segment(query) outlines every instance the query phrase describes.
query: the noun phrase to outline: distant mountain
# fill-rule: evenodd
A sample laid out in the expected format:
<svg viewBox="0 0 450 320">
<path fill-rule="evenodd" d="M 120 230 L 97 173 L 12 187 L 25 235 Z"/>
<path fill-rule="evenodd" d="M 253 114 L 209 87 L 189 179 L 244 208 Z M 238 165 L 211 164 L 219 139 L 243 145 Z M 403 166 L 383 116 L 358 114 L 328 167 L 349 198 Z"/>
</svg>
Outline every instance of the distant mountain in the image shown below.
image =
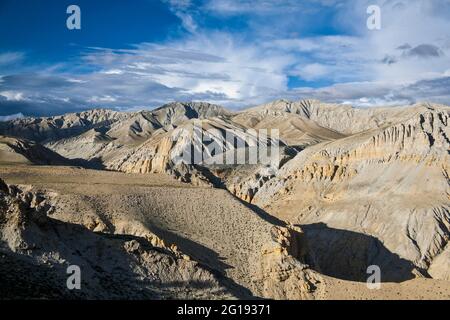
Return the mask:
<svg viewBox="0 0 450 320">
<path fill-rule="evenodd" d="M 25 140 L 10 137 L 0 136 L 0 163 L 5 164 L 29 164 L 52 165 L 70 165 L 74 163 L 63 157 L 57 153 L 37 143 Z"/>
<path fill-rule="evenodd" d="M 158 121 L 162 126 L 176 125 L 186 120 L 193 119 L 205 119 L 215 117 L 226 117 L 232 115 L 232 113 L 224 108 L 220 106 L 207 103 L 198 102 L 194 102 L 184 103 L 176 102 L 167 104 L 150 112 Z"/>
<path fill-rule="evenodd" d="M 21 118 L 5 122 L 0 122 L 0 134 L 8 136 L 18 137 L 37 142 L 48 142 L 81 134 L 91 129 L 108 127 L 114 122 L 128 118 L 129 114 L 103 109 L 97 109 L 76 113 L 72 113 L 58 116 L 48 117 L 41 117 L 35 118 L 31 117 Z"/>
</svg>

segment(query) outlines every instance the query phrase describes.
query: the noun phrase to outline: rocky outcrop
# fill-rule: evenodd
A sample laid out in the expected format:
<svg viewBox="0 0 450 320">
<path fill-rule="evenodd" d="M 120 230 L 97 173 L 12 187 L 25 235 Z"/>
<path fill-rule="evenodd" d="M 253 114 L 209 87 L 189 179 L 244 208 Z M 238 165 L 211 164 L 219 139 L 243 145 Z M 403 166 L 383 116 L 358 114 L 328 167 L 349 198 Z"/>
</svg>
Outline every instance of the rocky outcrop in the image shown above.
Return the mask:
<svg viewBox="0 0 450 320">
<path fill-rule="evenodd" d="M 280 169 L 276 176 L 264 184 L 254 196 L 252 203 L 260 206 L 276 216 L 294 223 L 313 226 L 323 224 L 325 229 L 306 228 L 306 234 L 313 239 L 322 269 L 348 279 L 358 279 L 368 264 L 378 264 L 383 267 L 387 278 L 394 280 L 426 275 L 428 269 L 444 250 L 450 237 L 448 196 L 449 192 L 448 167 L 450 150 L 448 121 L 450 113 L 449 108 L 438 106 L 419 106 L 413 108 L 409 118 L 392 118 L 390 126 L 386 124 L 377 129 L 367 131 L 334 141 L 321 143 L 304 150 Z M 352 248 L 352 239 L 357 239 L 368 246 Z M 347 248 L 338 259 L 333 253 L 336 247 Z M 340 273 L 335 270 L 351 270 L 355 272 Z M 403 270 L 403 274 L 395 270 L 394 265 Z M 362 265 L 354 265 L 355 261 L 362 261 Z M 369 256 L 377 251 L 379 256 Z M 443 274 L 438 270 L 434 275 Z M 438 262 L 435 270 L 440 269 Z"/>
<path fill-rule="evenodd" d="M 132 175 L 117 173 L 67 168 L 61 168 L 54 175 L 58 178 L 47 184 L 38 182 L 32 187 L 20 186 L 23 193 L 41 194 L 52 207 L 48 217 L 52 220 L 75 226 L 82 226 L 87 233 L 101 234 L 111 238 L 130 238 L 155 249 L 160 250 L 179 260 L 198 262 L 216 275 L 218 281 L 236 296 L 242 298 L 295 296 L 294 292 L 282 289 L 287 283 L 294 282 L 301 288 L 303 276 L 296 277 L 295 273 L 310 274 L 313 278 L 312 264 L 300 230 L 292 226 L 283 226 L 282 222 L 273 221 L 270 217 L 247 207 L 223 189 L 198 187 L 187 184 L 172 182 L 172 186 L 160 185 L 157 181 L 145 182 L 148 177 L 150 181 L 157 179 L 158 175 Z M 276 293 L 263 290 L 266 282 L 272 287 L 279 286 Z M 292 280 L 276 282 L 287 272 L 292 273 Z M 74 237 L 72 246 L 83 248 Z M 34 167 L 33 171 L 43 172 L 48 168 Z M 7 179 L 16 179 L 18 174 L 14 174 Z M 90 173 L 100 177 L 92 180 Z M 311 290 L 310 297 L 319 291 Z M 264 268 L 265 276 L 260 272 Z"/>
<path fill-rule="evenodd" d="M 94 110 L 87 116 L 76 116 L 73 125 L 68 124 L 70 116 L 49 119 L 19 120 L 15 134 L 36 132 L 41 139 L 48 134 L 57 138 L 45 145 L 68 158 L 82 158 L 88 161 L 97 161 L 110 170 L 143 174 L 166 173 L 181 181 L 202 187 L 223 186 L 234 196 L 247 203 L 270 222 L 275 217 L 302 227 L 303 233 L 317 259 L 314 267 L 327 275 L 345 280 L 364 281 L 366 267 L 375 264 L 381 266 L 385 281 L 402 281 L 417 277 L 425 278 L 448 279 L 449 201 L 449 166 L 450 134 L 448 124 L 450 116 L 449 107 L 425 103 L 404 107 L 358 109 L 350 106 L 325 104 L 318 101 L 308 100 L 294 102 L 282 100 L 233 114 L 217 106 L 200 103 L 171 103 L 155 110 L 110 117 L 106 115 L 93 119 Z M 317 294 L 296 286 L 298 282 L 320 287 L 318 278 L 304 265 L 309 265 L 291 253 L 274 256 L 275 249 L 267 251 L 268 262 L 260 257 L 260 247 L 278 242 L 269 238 L 268 225 L 255 221 L 243 206 L 238 211 L 246 212 L 244 222 L 242 216 L 234 220 L 248 227 L 248 221 L 253 221 L 261 239 L 240 242 L 240 246 L 251 248 L 256 254 L 241 253 L 239 259 L 227 250 L 220 251 L 236 265 L 243 264 L 239 269 L 223 273 L 258 295 L 270 297 L 313 297 Z M 246 139 L 245 130 L 278 128 L 284 150 L 276 163 L 251 165 L 216 165 L 224 155 L 248 153 L 224 140 L 226 130 L 233 131 L 241 143 Z M 83 224 L 96 231 L 117 230 L 146 238 L 148 242 L 177 254 L 170 244 L 179 245 L 183 241 L 169 241 L 151 228 L 140 215 L 140 223 L 126 223 L 126 218 L 112 220 L 101 216 L 98 209 Z M 223 232 L 222 228 L 188 230 L 166 217 L 152 211 L 153 215 L 180 233 L 175 237 L 192 237 L 210 249 L 223 246 L 210 239 Z M 183 210 L 170 207 L 170 211 L 186 217 L 186 211 L 196 217 L 190 223 L 201 224 L 210 217 L 191 213 L 194 201 L 203 202 L 203 198 L 188 199 L 182 196 Z M 205 157 L 199 166 L 176 161 L 193 150 Z M 235 230 L 237 224 L 227 221 L 230 213 L 220 218 L 227 225 L 226 230 Z M 257 148 L 259 143 L 253 133 L 247 146 Z M 194 134 L 195 124 L 202 119 L 199 137 Z M 247 261 L 256 261 L 260 272 L 255 272 Z M 49 133 L 60 131 L 69 133 L 62 138 Z M 217 261 L 209 251 L 203 261 Z M 264 275 L 257 280 L 260 285 L 253 284 L 249 277 Z M 219 152 L 212 151 L 215 144 L 225 147 Z M 147 197 L 131 197 L 147 204 Z M 159 204 L 153 202 L 144 208 L 158 208 Z M 223 206 L 214 206 L 216 211 L 223 215 Z M 279 238 L 291 239 L 284 230 Z M 211 212 L 210 208 L 195 208 L 199 211 Z M 97 199 L 89 206 L 100 207 Z M 233 237 L 247 237 L 243 231 Z M 258 291 L 266 286 L 274 291 Z M 115 211 L 110 206 L 102 212 Z M 234 238 L 224 237 L 228 243 Z M 236 209 L 227 207 L 231 213 Z M 154 222 L 159 227 L 161 221 Z"/>
<path fill-rule="evenodd" d="M 94 128 L 107 128 L 113 123 L 127 118 L 130 114 L 102 109 L 96 109 L 78 113 L 74 113 L 51 117 L 33 118 L 32 117 L 22 118 L 6 122 L 0 122 L 0 134 L 22 138 L 33 141 L 42 143 L 59 140 L 65 138 L 81 134 Z"/>
<path fill-rule="evenodd" d="M 180 156 L 183 152 L 187 152 L 188 145 L 193 143 L 198 152 L 203 152 L 204 143 L 200 141 L 193 141 L 192 132 L 195 121 L 208 118 L 214 118 L 214 120 L 203 120 L 210 129 L 209 123 L 224 131 L 229 124 L 225 121 L 232 114 L 222 107 L 205 103 L 171 103 L 151 111 L 142 111 L 123 115 L 123 119 L 102 127 L 88 128 L 79 134 L 73 132 L 70 137 L 47 142 L 46 146 L 64 156 L 71 159 L 81 158 L 89 162 L 97 162 L 108 169 L 126 172 L 151 173 L 168 173 L 183 181 L 195 181 L 201 184 L 204 178 L 197 174 L 193 167 L 177 167 L 178 163 L 173 163 L 173 159 Z M 223 142 L 225 136 L 218 139 Z M 214 141 L 218 137 L 212 137 Z"/>
<path fill-rule="evenodd" d="M 0 277 L 2 284 L 0 291 L 0 298 L 71 299 L 115 299 L 208 298 L 233 298 L 232 294 L 222 286 L 216 277 L 196 262 L 179 258 L 170 251 L 151 245 L 142 238 L 131 236 L 117 236 L 91 232 L 84 227 L 48 218 L 47 214 L 52 210 L 52 206 L 43 195 L 22 190 L 14 186 L 8 186 L 0 179 Z M 81 271 L 81 289 L 70 291 L 66 285 L 68 276 L 67 267 L 77 265 Z"/>
<path fill-rule="evenodd" d="M 36 143 L 22 139 L 0 136 L 0 162 L 5 163 L 14 164 L 27 163 L 43 165 L 70 165 L 74 163 L 49 149 L 37 143 Z"/>
<path fill-rule="evenodd" d="M 450 257 L 450 247 L 447 239 L 447 245 L 444 250 L 441 250 L 441 252 L 435 256 L 431 262 L 428 272 L 431 276 L 433 278 L 438 279 L 442 279 L 448 281 L 450 281 L 450 271 L 448 265 L 449 265 Z"/>
<path fill-rule="evenodd" d="M 256 150 L 261 144 L 268 144 L 271 138 L 259 139 L 256 131 L 246 132 L 245 128 L 226 121 L 220 117 L 201 121 L 197 119 L 186 121 L 175 129 L 167 132 L 163 131 L 155 132 L 152 137 L 136 147 L 130 148 L 127 152 L 108 160 L 105 164 L 109 169 L 132 173 L 168 173 L 180 181 L 193 183 L 197 185 L 216 185 L 212 174 L 204 174 L 206 170 L 200 170 L 199 166 L 208 168 L 217 164 L 223 164 L 227 159 L 240 157 L 247 162 L 245 155 L 251 147 Z M 230 139 L 229 134 L 241 148 L 236 148 Z M 281 160 L 273 164 L 274 168 L 286 155 L 280 154 Z M 268 165 L 263 163 L 259 165 Z"/>
<path fill-rule="evenodd" d="M 315 299 L 320 299 L 324 288 L 323 278 L 318 273 L 311 270 L 311 266 L 305 263 L 306 261 L 313 262 L 314 260 L 308 248 L 303 232 L 299 227 L 291 226 L 285 227 L 272 227 L 271 234 L 273 242 L 264 247 L 262 253 L 261 269 L 258 273 L 258 280 L 262 282 L 262 288 L 263 296 L 272 299 L 308 300 Z"/>
<path fill-rule="evenodd" d="M 289 101 L 287 100 L 279 100 L 259 106 L 246 110 L 236 117 L 244 120 L 250 126 L 254 126 L 260 121 L 269 116 L 279 116 L 287 113 L 297 115 L 304 119 L 310 120 L 317 125 L 323 128 L 327 128 L 341 134 L 350 135 L 370 130 L 381 128 L 401 118 L 409 118 L 411 114 L 431 105 L 427 104 L 420 104 L 415 106 L 405 107 L 371 108 L 355 108 L 349 105 L 329 104 L 314 100 Z"/>
<path fill-rule="evenodd" d="M 205 119 L 217 117 L 227 118 L 233 113 L 220 106 L 201 102 L 174 102 L 162 106 L 150 112 L 155 119 L 164 127 L 169 126 L 176 126 L 190 119 Z"/>
</svg>

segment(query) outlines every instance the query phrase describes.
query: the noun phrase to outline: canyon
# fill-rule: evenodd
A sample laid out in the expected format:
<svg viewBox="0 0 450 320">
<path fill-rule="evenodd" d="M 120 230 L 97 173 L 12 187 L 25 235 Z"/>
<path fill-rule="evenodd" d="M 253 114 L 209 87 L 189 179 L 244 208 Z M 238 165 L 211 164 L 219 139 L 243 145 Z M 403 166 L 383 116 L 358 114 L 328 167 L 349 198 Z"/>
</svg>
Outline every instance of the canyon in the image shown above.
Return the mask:
<svg viewBox="0 0 450 320">
<path fill-rule="evenodd" d="M 270 103 L 235 112 L 209 103 L 171 103 L 150 111 L 126 112 L 98 109 L 52 117 L 26 118 L 0 122 L 1 276 L 7 285 L 1 289 L 0 296 L 10 298 L 43 295 L 50 299 L 59 297 L 104 299 L 119 298 L 144 299 L 246 299 L 250 298 L 297 299 L 450 299 L 450 160 L 450 106 L 423 103 L 407 106 L 362 109 L 310 100 L 294 101 L 278 100 Z M 279 147 L 269 163 L 225 163 L 215 160 L 230 155 L 247 154 L 276 142 Z M 80 265 L 83 277 L 81 290 L 67 291 L 65 268 L 71 264 Z M 366 287 L 367 267 L 377 265 L 381 270 L 381 290 L 371 290 Z M 186 150 L 198 151 L 207 156 L 197 163 L 175 162 Z M 261 129 L 278 130 L 278 138 L 261 142 L 254 133 Z M 234 132 L 239 143 L 227 143 L 226 132 Z M 222 146 L 222 154 L 209 152 L 211 144 Z M 197 123 L 201 123 L 200 136 L 193 134 Z M 28 270 L 37 270 L 30 276 L 22 277 Z"/>
</svg>

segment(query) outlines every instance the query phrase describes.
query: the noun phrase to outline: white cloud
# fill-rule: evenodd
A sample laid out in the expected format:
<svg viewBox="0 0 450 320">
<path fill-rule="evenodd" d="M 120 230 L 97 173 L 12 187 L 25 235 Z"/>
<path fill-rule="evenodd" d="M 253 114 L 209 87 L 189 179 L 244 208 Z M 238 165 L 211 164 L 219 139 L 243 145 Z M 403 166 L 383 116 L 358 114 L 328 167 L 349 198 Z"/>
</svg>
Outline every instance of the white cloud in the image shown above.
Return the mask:
<svg viewBox="0 0 450 320">
<path fill-rule="evenodd" d="M 180 19 L 184 28 L 188 31 L 192 33 L 194 33 L 197 31 L 198 27 L 192 16 L 186 13 L 181 12 L 177 12 L 176 14 Z"/>
<path fill-rule="evenodd" d="M 108 95 L 103 95 L 105 96 L 93 96 L 87 100 L 88 102 L 95 103 L 99 103 L 99 102 L 103 103 L 107 102 L 105 103 L 113 102 L 117 101 L 117 99 L 113 97 Z"/>
<path fill-rule="evenodd" d="M 297 0 L 207 0 L 203 7 L 210 12 L 215 14 L 232 16 L 245 14 L 256 15 L 263 15 L 265 16 L 270 15 L 287 14 L 295 12 L 297 14 L 303 11 L 311 10 L 313 8 L 322 6 L 326 7 L 335 6 L 344 1 L 340 0 L 305 0 L 301 1 Z"/>
<path fill-rule="evenodd" d="M 11 101 L 19 101 L 26 100 L 24 96 L 23 92 L 15 91 L 1 91 L 0 94 L 0 96 L 2 96 L 6 98 L 6 100 Z"/>
<path fill-rule="evenodd" d="M 4 53 L 0 53 L 0 66 L 8 65 L 12 64 L 17 63 L 24 59 L 24 53 L 20 52 L 6 52 Z"/>
<path fill-rule="evenodd" d="M 272 48 L 265 48 L 255 43 L 250 44 L 228 34 L 212 32 L 208 34 L 195 34 L 183 40 L 162 45 L 141 44 L 133 50 L 129 50 L 125 53 L 112 51 L 108 49 L 97 50 L 84 57 L 86 61 L 106 69 L 112 66 L 123 74 L 132 75 L 144 81 L 149 80 L 157 82 L 168 88 L 180 88 L 185 93 L 194 96 L 212 94 L 227 98 L 221 102 L 227 104 L 247 103 L 263 101 L 265 95 L 269 92 L 283 91 L 287 89 L 287 77 L 284 70 L 295 62 L 294 58 L 288 53 Z"/>
<path fill-rule="evenodd" d="M 342 83 L 320 88 L 299 88 L 286 92 L 284 97 L 294 100 L 297 99 L 316 99 L 333 103 L 342 103 L 365 107 L 374 106 L 382 106 L 405 105 L 412 104 L 420 101 L 424 101 L 445 104 L 449 104 L 450 98 L 450 94 L 448 90 L 450 86 L 450 77 L 443 77 L 435 79 L 429 80 L 424 80 L 408 84 L 393 83 L 388 81 L 372 82 L 362 82 Z"/>
<path fill-rule="evenodd" d="M 446 13 L 450 13 L 449 1 L 401 0 L 366 0 L 352 1 L 330 0 L 302 1 L 292 0 L 272 1 L 228 0 L 206 1 L 205 5 L 195 6 L 189 0 L 167 0 L 171 10 L 180 18 L 180 24 L 190 33 L 182 32 L 184 38 L 155 44 L 142 43 L 128 49 L 88 48 L 79 64 L 94 67 L 91 73 L 66 73 L 50 68 L 28 75 L 22 74 L 3 76 L 0 83 L 0 92 L 10 92 L 3 96 L 9 101 L 27 98 L 54 107 L 62 102 L 67 103 L 67 108 L 84 108 L 91 105 L 121 108 L 152 107 L 173 100 L 203 100 L 231 107 L 245 107 L 280 98 L 298 99 L 315 98 L 328 102 L 350 103 L 363 106 L 405 104 L 421 100 L 450 103 L 449 81 L 450 71 L 450 22 Z M 317 21 L 344 31 L 338 35 L 293 34 L 291 29 L 307 30 L 312 17 L 321 17 L 323 9 L 334 10 L 329 21 Z M 244 16 L 245 30 L 216 31 L 202 25 L 202 15 L 213 15 L 219 22 Z M 377 2 L 382 8 L 382 30 L 371 31 L 366 28 L 366 7 Z M 288 77 L 295 77 L 311 82 L 311 87 L 317 87 L 319 83 L 336 83 L 322 88 L 288 88 Z"/>
<path fill-rule="evenodd" d="M 123 71 L 119 69 L 111 69 L 107 70 L 100 72 L 107 75 L 118 75 L 123 74 Z"/>
<path fill-rule="evenodd" d="M 398 62 L 391 64 L 378 64 L 374 65 L 375 78 L 399 82 L 408 83 L 443 76 L 445 70 L 450 69 L 450 50 L 444 46 L 449 37 L 447 30 L 450 30 L 450 20 L 437 14 L 435 10 L 438 7 L 444 10 L 450 6 L 448 1 L 434 1 L 412 0 L 410 1 L 387 1 L 382 8 L 382 30 L 378 32 L 368 32 L 367 37 L 371 54 L 377 58 L 388 54 L 397 58 Z M 412 49 L 404 50 L 397 49 L 404 44 L 409 44 Z M 430 51 L 435 48 L 435 55 Z"/>
<path fill-rule="evenodd" d="M 192 33 L 196 32 L 198 28 L 197 24 L 192 16 L 190 12 L 191 7 L 193 6 L 190 0 L 165 0 L 169 5 L 169 7 L 174 14 L 179 18 L 184 29 Z"/>
<path fill-rule="evenodd" d="M 83 83 L 87 82 L 79 79 L 69 78 L 65 80 L 71 83 Z"/>
<path fill-rule="evenodd" d="M 327 66 L 322 64 L 316 63 L 311 63 L 313 64 L 308 64 L 304 66 L 296 66 L 293 71 L 292 74 L 302 78 L 308 81 L 316 80 L 322 78 L 327 75 L 329 74 L 330 66 Z"/>
</svg>

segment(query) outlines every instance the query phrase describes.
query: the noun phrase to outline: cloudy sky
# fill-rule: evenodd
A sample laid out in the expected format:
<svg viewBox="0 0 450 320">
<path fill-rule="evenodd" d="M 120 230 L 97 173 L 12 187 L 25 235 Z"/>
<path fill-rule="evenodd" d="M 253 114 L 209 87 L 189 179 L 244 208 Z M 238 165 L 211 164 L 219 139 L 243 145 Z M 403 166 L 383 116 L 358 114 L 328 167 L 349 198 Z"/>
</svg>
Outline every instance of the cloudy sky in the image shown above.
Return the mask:
<svg viewBox="0 0 450 320">
<path fill-rule="evenodd" d="M 0 117 L 20 113 L 27 115 L 51 115 L 97 107 L 104 107 L 122 110 L 149 109 L 171 101 L 206 101 L 237 109 L 251 106 L 281 98 L 293 100 L 313 98 L 328 102 L 347 103 L 359 106 L 395 105 L 426 101 L 450 104 L 450 0 L 217 0 L 52 0 L 0 0 Z M 67 6 L 77 4 L 81 10 L 81 30 L 67 30 Z M 367 7 L 377 4 L 381 9 L 381 30 L 369 30 Z"/>
</svg>

